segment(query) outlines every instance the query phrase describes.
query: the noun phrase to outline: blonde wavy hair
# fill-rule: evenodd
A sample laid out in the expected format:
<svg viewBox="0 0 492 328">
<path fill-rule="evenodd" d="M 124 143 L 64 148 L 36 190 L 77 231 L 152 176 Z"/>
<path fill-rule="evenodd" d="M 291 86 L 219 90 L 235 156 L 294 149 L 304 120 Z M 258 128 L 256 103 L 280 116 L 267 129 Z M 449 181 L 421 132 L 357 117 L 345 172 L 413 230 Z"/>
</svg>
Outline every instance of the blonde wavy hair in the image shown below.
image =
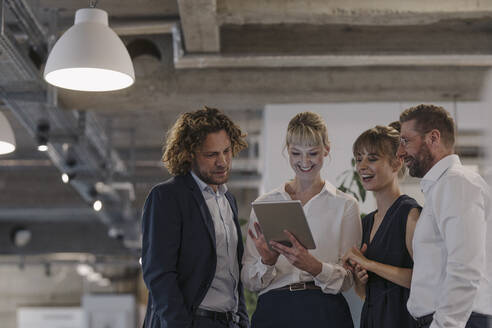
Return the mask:
<svg viewBox="0 0 492 328">
<path fill-rule="evenodd" d="M 293 144 L 308 146 L 330 146 L 330 142 L 328 136 L 327 127 L 322 117 L 316 113 L 310 112 L 303 112 L 295 115 L 290 121 L 288 125 L 286 138 L 285 142 L 285 146 L 288 147 Z"/>
<path fill-rule="evenodd" d="M 210 108 L 205 106 L 203 109 L 192 112 L 188 112 L 181 115 L 171 129 L 168 131 L 163 151 L 162 161 L 169 172 L 173 175 L 182 175 L 190 172 L 195 151 L 202 145 L 208 134 L 224 130 L 230 138 L 233 156 L 235 156 L 242 150 L 247 147 L 246 136 L 236 124 L 231 119 L 216 108 Z"/>
</svg>

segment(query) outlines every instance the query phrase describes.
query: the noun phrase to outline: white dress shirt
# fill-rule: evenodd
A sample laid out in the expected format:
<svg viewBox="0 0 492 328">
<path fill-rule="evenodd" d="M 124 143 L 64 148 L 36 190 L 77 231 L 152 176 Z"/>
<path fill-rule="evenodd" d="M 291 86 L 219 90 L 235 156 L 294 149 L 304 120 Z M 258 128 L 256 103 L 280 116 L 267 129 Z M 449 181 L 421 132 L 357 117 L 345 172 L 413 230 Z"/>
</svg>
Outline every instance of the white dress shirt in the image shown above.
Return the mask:
<svg viewBox="0 0 492 328">
<path fill-rule="evenodd" d="M 238 238 L 235 224 L 233 220 L 233 213 L 228 200 L 225 196 L 227 189 L 225 184 L 219 185 L 217 192 L 196 176 L 194 172 L 191 172 L 201 191 L 211 215 L 213 222 L 215 233 L 217 260 L 216 271 L 210 287 L 199 307 L 199 308 L 212 311 L 225 312 L 230 311 L 237 312 L 238 300 L 237 286 L 239 277 L 239 265 L 237 255 L 237 248 Z"/>
<path fill-rule="evenodd" d="M 464 328 L 472 311 L 483 314 L 492 314 L 492 255 L 491 196 L 489 187 L 479 175 L 463 167 L 457 155 L 449 155 L 442 159 L 432 167 L 422 179 L 421 186 L 425 196 L 425 204 L 415 229 L 413 241 L 414 265 L 409 299 L 407 304 L 409 312 L 415 317 L 421 317 L 435 312 L 430 328 Z"/>
<path fill-rule="evenodd" d="M 322 271 L 315 278 L 310 274 L 295 267 L 282 255 L 278 259 L 275 265 L 271 266 L 263 264 L 253 241 L 248 235 L 246 242 L 241 278 L 245 287 L 260 294 L 294 283 L 312 281 L 326 293 L 334 294 L 350 289 L 353 283 L 353 278 L 351 273 L 338 264 L 340 259 L 348 249 L 355 245 L 360 246 L 362 233 L 361 222 L 357 201 L 352 197 L 342 192 L 326 181 L 323 189 L 303 206 L 310 229 L 316 244 L 316 249 L 308 251 L 322 263 Z M 285 184 L 278 188 L 258 198 L 257 201 L 267 201 L 292 200 L 285 190 Z M 257 219 L 252 210 L 248 228 L 255 232 L 253 224 Z"/>
</svg>

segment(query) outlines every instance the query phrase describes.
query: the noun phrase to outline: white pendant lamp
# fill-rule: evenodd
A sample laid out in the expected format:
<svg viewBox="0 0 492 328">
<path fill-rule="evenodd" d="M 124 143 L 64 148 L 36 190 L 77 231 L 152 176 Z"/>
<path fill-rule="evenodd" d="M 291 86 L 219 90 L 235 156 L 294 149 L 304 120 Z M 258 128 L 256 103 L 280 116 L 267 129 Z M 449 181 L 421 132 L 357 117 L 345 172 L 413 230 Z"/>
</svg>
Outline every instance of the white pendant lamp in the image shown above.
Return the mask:
<svg viewBox="0 0 492 328">
<path fill-rule="evenodd" d="M 16 146 L 14 134 L 9 122 L 3 113 L 0 112 L 0 155 L 7 154 L 12 152 L 15 150 Z"/>
<path fill-rule="evenodd" d="M 82 91 L 109 91 L 121 89 L 128 87 L 134 83 L 135 77 L 133 65 L 127 49 L 121 40 L 108 25 L 108 15 L 106 11 L 94 8 L 85 8 L 76 11 L 74 25 L 63 34 L 53 47 L 48 57 L 44 72 L 44 77 L 47 82 L 61 88 Z"/>
</svg>

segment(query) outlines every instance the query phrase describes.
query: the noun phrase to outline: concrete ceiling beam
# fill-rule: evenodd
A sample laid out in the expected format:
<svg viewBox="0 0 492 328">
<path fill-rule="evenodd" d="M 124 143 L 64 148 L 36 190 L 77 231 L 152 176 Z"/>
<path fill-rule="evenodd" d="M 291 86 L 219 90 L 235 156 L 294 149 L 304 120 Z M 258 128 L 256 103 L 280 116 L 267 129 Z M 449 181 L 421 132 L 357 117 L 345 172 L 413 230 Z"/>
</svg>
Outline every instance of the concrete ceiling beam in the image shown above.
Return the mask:
<svg viewBox="0 0 492 328">
<path fill-rule="evenodd" d="M 242 56 L 200 55 L 186 55 L 175 59 L 175 67 L 179 69 L 224 68 L 256 68 L 261 67 L 270 68 L 293 67 L 363 67 L 386 66 L 405 66 L 409 67 L 432 66 L 454 66 L 458 67 L 465 66 L 479 67 L 492 66 L 492 55 L 342 55 L 294 56 Z"/>
<path fill-rule="evenodd" d="M 182 29 L 184 38 L 184 44 L 187 52 L 210 53 L 215 53 L 220 51 L 220 39 L 219 28 L 216 17 L 216 0 L 178 0 L 178 4 Z"/>
<path fill-rule="evenodd" d="M 282 0 L 272 0 L 268 1 L 260 0 L 245 1 L 241 0 L 217 0 L 217 13 L 219 24 L 268 24 L 291 23 L 329 24 L 348 23 L 355 25 L 393 25 L 428 24 L 442 19 L 461 18 L 474 18 L 492 15 L 492 2 L 453 0 L 441 2 L 421 0 L 413 1 L 395 1 L 391 0 L 357 1 L 333 0 L 335 1 L 317 0 L 296 1 Z"/>
</svg>

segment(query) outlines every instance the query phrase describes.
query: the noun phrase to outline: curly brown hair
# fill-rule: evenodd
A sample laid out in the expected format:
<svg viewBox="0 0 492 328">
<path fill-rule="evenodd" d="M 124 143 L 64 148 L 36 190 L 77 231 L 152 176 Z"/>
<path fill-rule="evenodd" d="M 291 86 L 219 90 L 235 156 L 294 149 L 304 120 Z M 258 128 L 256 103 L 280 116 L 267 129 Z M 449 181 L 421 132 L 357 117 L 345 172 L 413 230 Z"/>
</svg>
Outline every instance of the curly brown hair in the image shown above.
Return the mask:
<svg viewBox="0 0 492 328">
<path fill-rule="evenodd" d="M 167 134 L 166 142 L 163 148 L 163 153 L 162 160 L 165 166 L 172 175 L 182 175 L 190 172 L 195 151 L 202 145 L 208 134 L 224 130 L 230 138 L 231 142 L 233 156 L 235 156 L 242 150 L 247 147 L 246 136 L 236 124 L 227 116 L 217 109 L 204 106 L 203 109 L 182 114 Z"/>
</svg>

